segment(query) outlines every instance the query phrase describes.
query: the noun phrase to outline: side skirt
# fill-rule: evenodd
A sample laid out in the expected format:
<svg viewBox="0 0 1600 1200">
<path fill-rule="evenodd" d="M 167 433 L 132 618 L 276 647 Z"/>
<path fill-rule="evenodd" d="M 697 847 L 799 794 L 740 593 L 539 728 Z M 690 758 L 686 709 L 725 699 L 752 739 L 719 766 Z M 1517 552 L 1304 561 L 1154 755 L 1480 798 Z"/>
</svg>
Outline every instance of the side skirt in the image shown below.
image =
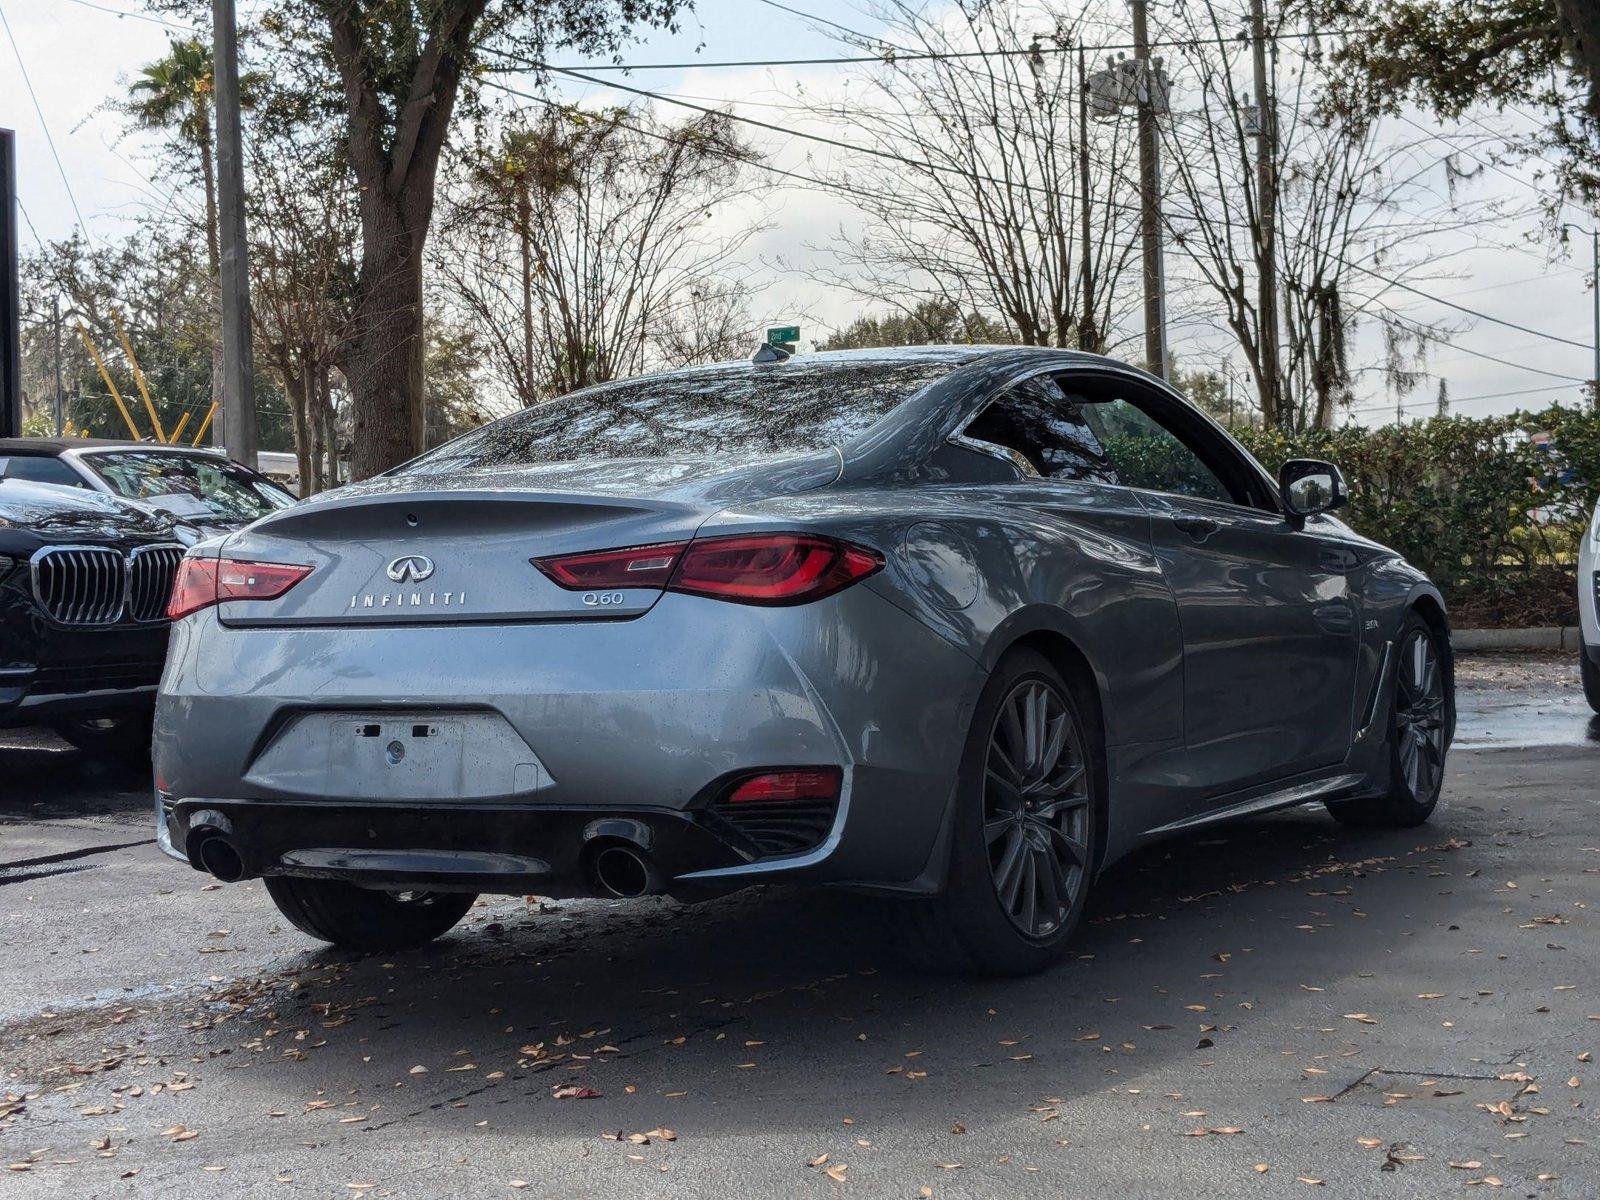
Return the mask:
<svg viewBox="0 0 1600 1200">
<path fill-rule="evenodd" d="M 1367 780 L 1363 774 L 1343 772 L 1288 784 L 1225 806 L 1179 820 L 1149 831 L 1145 836 L 1149 838 L 1160 837 L 1232 820 L 1324 800 L 1343 798 L 1359 790 Z"/>
</svg>

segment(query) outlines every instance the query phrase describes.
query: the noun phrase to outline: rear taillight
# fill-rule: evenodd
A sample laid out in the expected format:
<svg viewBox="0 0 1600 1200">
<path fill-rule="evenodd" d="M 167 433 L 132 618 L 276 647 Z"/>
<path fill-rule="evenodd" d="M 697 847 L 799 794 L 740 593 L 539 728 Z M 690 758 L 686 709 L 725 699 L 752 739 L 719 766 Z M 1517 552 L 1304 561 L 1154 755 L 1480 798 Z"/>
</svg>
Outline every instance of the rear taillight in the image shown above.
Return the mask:
<svg viewBox="0 0 1600 1200">
<path fill-rule="evenodd" d="M 811 800 L 836 800 L 839 794 L 842 774 L 838 768 L 818 768 L 769 772 L 753 776 L 738 784 L 726 797 L 728 803 L 778 803 Z"/>
<path fill-rule="evenodd" d="M 878 571 L 883 565 L 883 557 L 875 551 L 829 537 L 807 534 L 782 533 L 710 538 L 690 543 L 669 583 L 669 590 L 752 604 L 785 605 L 808 602 L 828 596 Z"/>
<path fill-rule="evenodd" d="M 283 595 L 312 571 L 310 566 L 204 558 L 186 558 L 181 561 L 167 609 L 167 617 L 175 620 L 214 604 L 234 600 L 271 600 Z"/>
<path fill-rule="evenodd" d="M 883 567 L 883 556 L 871 549 L 822 535 L 791 533 L 766 533 L 703 538 L 687 543 L 671 543 L 535 559 L 532 564 L 560 586 L 572 590 L 648 587 L 744 603 L 763 605 L 793 605 L 824 598 L 872 574 Z"/>
</svg>

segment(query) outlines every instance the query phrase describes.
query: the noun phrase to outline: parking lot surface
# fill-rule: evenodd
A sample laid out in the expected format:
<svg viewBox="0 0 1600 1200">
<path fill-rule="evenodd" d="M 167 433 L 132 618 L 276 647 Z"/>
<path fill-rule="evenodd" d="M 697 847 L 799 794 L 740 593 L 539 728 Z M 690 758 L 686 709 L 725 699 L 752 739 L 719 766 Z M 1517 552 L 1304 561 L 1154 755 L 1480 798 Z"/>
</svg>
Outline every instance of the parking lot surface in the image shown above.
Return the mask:
<svg viewBox="0 0 1600 1200">
<path fill-rule="evenodd" d="M 857 897 L 761 890 L 709 903 L 483 901 L 455 933 L 423 952 L 364 959 L 320 949 L 281 919 L 258 882 L 221 887 L 159 855 L 150 839 L 148 778 L 101 769 L 42 734 L 0 734 L 0 1144 L 0 1192 L 18 1196 L 996 1196 L 1275 1196 L 1600 1195 L 1600 980 L 1600 723 L 1589 716 L 1570 660 L 1518 657 L 1463 662 L 1461 728 L 1441 808 L 1425 828 L 1399 832 L 1345 830 L 1311 807 L 1144 850 L 1102 879 L 1070 960 L 1037 978 L 993 983 L 918 975 L 897 966 L 867 903 Z"/>
</svg>

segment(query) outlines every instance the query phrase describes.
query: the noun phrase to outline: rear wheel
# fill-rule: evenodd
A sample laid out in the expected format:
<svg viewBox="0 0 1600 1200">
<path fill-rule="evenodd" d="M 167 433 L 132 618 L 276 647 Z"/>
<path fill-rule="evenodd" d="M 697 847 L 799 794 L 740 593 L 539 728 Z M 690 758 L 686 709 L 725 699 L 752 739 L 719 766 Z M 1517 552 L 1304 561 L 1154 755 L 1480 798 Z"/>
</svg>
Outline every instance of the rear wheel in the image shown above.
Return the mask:
<svg viewBox="0 0 1600 1200">
<path fill-rule="evenodd" d="M 1001 661 L 977 704 L 958 779 L 949 875 L 944 893 L 931 901 L 902 901 L 908 950 L 923 966 L 951 968 L 980 975 L 1021 975 L 1039 970 L 1060 958 L 1081 915 L 1091 880 L 1096 828 L 1097 766 L 1084 701 L 1048 660 L 1031 651 L 1017 651 Z"/>
<path fill-rule="evenodd" d="M 361 951 L 386 951 L 419 947 L 446 933 L 468 912 L 477 895 L 470 893 L 375 890 L 337 881 L 270 876 L 264 880 L 268 892 L 283 915 L 301 932 L 343 948 Z"/>
<path fill-rule="evenodd" d="M 1590 706 L 1596 713 L 1600 713 L 1600 665 L 1590 655 L 1588 649 L 1580 649 L 1580 672 L 1585 696 Z"/>
<path fill-rule="evenodd" d="M 1449 702 L 1444 666 L 1436 633 L 1421 617 L 1413 615 L 1408 619 L 1401 639 L 1393 687 L 1390 739 L 1390 787 L 1387 795 L 1328 803 L 1328 811 L 1345 824 L 1403 828 L 1424 824 L 1436 806 L 1443 784 Z"/>
</svg>

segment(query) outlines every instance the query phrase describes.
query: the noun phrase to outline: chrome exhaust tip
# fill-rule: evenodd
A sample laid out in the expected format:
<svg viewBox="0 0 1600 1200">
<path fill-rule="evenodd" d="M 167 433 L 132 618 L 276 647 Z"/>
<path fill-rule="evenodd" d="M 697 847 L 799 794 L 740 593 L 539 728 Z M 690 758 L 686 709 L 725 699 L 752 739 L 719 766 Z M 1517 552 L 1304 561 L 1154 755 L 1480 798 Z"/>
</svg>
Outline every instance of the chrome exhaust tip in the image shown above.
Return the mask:
<svg viewBox="0 0 1600 1200">
<path fill-rule="evenodd" d="M 238 850 L 223 836 L 212 834 L 202 838 L 196 853 L 201 865 L 219 881 L 227 883 L 237 882 L 246 877 L 245 864 Z"/>
<path fill-rule="evenodd" d="M 593 858 L 591 871 L 598 888 L 606 894 L 619 898 L 634 898 L 661 891 L 663 884 L 659 873 L 648 858 L 633 848 L 621 845 L 613 845 L 601 849 Z"/>
</svg>

